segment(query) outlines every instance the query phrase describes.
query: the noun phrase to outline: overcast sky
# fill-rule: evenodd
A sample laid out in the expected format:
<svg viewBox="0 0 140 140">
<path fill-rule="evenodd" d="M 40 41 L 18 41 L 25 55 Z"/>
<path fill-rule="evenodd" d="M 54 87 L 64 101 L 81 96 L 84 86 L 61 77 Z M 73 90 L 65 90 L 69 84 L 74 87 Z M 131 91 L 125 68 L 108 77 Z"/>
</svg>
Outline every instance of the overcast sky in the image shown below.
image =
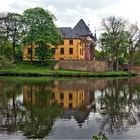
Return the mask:
<svg viewBox="0 0 140 140">
<path fill-rule="evenodd" d="M 97 31 L 97 35 L 100 29 L 101 29 L 100 25 L 101 19 L 105 17 L 114 15 L 115 16 L 119 16 L 129 20 L 131 22 L 140 24 L 140 0 L 0 0 L 0 12 L 1 12 L 5 11 L 22 13 L 25 9 L 34 7 L 39 6 L 44 7 L 42 8 L 47 9 L 52 12 L 55 16 L 57 20 L 56 23 L 57 26 L 63 27 L 67 26 L 74 27 L 75 24 L 82 18 L 84 19 L 87 24 L 89 24 L 91 30 L 92 30 L 93 33 L 96 27 Z"/>
</svg>

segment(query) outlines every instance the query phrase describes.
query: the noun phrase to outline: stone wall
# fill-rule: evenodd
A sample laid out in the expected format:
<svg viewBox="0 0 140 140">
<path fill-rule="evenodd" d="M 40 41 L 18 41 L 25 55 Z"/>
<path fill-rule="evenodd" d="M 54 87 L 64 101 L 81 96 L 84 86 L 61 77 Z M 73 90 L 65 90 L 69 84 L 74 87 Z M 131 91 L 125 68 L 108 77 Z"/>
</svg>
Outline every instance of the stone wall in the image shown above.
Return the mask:
<svg viewBox="0 0 140 140">
<path fill-rule="evenodd" d="M 108 63 L 104 61 L 99 61 L 95 60 L 91 61 L 86 61 L 80 60 L 82 61 L 78 60 L 62 60 L 58 62 L 54 67 L 55 71 L 57 69 L 74 70 L 89 71 L 96 72 L 109 70 L 108 65 Z"/>
<path fill-rule="evenodd" d="M 137 74 L 140 74 L 140 66 L 131 66 L 131 72 L 133 72 Z"/>
</svg>

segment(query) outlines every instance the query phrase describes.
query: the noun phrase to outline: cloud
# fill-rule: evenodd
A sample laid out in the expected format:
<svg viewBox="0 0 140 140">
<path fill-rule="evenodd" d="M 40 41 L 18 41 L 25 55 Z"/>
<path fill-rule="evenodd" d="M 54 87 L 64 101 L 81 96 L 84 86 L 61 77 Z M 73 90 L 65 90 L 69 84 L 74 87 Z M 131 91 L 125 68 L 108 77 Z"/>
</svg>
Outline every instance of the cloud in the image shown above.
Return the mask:
<svg viewBox="0 0 140 140">
<path fill-rule="evenodd" d="M 59 0 L 59 3 L 58 0 L 47 0 L 49 1 L 44 0 L 44 1 L 42 0 L 41 3 L 51 5 L 49 4 L 56 6 L 54 7 L 58 7 L 58 9 L 66 9 L 68 8 L 75 9 L 76 6 L 79 6 L 83 8 L 84 7 L 89 8 L 93 10 L 97 10 L 102 8 L 111 6 L 112 5 L 116 4 L 122 0 Z"/>
<path fill-rule="evenodd" d="M 40 6 L 52 12 L 55 16 L 57 20 L 56 23 L 57 26 L 67 26 L 74 27 L 77 22 L 82 18 L 84 19 L 86 23 L 90 25 L 91 30 L 94 32 L 95 28 L 98 30 L 102 29 L 101 28 L 101 24 L 100 26 L 101 19 L 105 17 L 114 15 L 123 17 L 129 20 L 134 23 L 140 19 L 140 9 L 139 11 L 140 0 L 25 0 L 21 2 L 20 0 L 0 0 L 0 12 L 5 11 L 15 12 L 22 13 L 25 9 Z"/>
<path fill-rule="evenodd" d="M 9 12 L 15 12 L 22 13 L 25 9 L 30 8 L 32 8 L 38 6 L 38 4 L 33 0 L 25 0 L 21 2 L 22 1 L 16 0 L 3 0 L 5 1 L 0 0 L 1 5 L 0 6 L 0 12 L 6 12 L 4 11 Z"/>
<path fill-rule="evenodd" d="M 29 8 L 37 7 L 38 6 L 37 3 L 36 3 L 32 1 L 28 2 L 30 1 L 23 1 L 21 4 L 21 1 L 17 1 L 15 0 L 14 2 L 10 2 L 9 5 L 10 8 L 17 12 L 21 13 L 25 10 Z"/>
</svg>

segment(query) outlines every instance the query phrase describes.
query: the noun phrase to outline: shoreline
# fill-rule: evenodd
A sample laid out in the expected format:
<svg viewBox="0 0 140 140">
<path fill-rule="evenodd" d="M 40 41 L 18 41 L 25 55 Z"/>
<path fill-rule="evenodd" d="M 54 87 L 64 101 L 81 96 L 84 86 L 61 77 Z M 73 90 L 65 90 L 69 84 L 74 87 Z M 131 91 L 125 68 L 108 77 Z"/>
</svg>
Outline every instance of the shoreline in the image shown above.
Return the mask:
<svg viewBox="0 0 140 140">
<path fill-rule="evenodd" d="M 77 71 L 73 71 L 63 70 L 65 71 L 61 70 L 55 71 L 52 70 L 52 71 L 46 73 L 42 72 L 44 73 L 39 72 L 35 73 L 37 72 L 22 72 L 6 71 L 0 71 L 0 76 L 16 76 L 31 77 L 124 77 L 131 76 L 135 76 L 138 74 L 132 73 L 121 71 L 113 71 L 97 72 L 91 72 Z"/>
</svg>

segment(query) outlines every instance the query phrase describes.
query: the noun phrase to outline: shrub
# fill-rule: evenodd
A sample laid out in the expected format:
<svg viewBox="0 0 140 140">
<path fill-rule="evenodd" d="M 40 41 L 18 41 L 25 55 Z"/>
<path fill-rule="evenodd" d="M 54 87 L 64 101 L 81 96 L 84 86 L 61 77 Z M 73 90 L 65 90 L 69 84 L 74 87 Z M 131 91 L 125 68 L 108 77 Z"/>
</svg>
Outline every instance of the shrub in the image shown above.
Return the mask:
<svg viewBox="0 0 140 140">
<path fill-rule="evenodd" d="M 0 68 L 12 66 L 13 65 L 11 61 L 5 57 L 0 55 Z"/>
</svg>

